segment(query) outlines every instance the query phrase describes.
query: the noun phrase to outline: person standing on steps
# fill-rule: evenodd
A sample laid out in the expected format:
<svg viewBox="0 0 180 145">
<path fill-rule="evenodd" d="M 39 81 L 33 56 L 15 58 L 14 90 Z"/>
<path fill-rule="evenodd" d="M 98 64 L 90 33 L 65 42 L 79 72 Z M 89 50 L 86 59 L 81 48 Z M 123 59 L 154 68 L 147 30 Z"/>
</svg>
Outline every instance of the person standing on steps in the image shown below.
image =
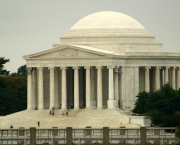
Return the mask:
<svg viewBox="0 0 180 145">
<path fill-rule="evenodd" d="M 55 107 L 52 107 L 52 115 L 54 115 Z"/>
<path fill-rule="evenodd" d="M 40 127 L 40 122 L 38 120 L 37 125 L 38 123 L 38 127 Z"/>
<path fill-rule="evenodd" d="M 68 118 L 68 112 L 67 110 L 66 115 Z"/>
<path fill-rule="evenodd" d="M 59 108 L 60 106 L 60 110 L 62 108 L 62 104 L 60 102 Z"/>
</svg>

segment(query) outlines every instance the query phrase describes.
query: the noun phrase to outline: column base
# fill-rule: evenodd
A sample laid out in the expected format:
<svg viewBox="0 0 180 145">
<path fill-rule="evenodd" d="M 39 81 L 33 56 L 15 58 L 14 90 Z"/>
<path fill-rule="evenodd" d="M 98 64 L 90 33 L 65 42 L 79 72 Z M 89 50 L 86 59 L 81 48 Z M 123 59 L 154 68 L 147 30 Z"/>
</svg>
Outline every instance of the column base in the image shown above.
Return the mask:
<svg viewBox="0 0 180 145">
<path fill-rule="evenodd" d="M 87 107 L 84 109 L 89 110 L 91 109 L 91 107 Z"/>
<path fill-rule="evenodd" d="M 98 110 L 102 110 L 104 108 L 102 107 L 97 107 Z"/>
<path fill-rule="evenodd" d="M 37 108 L 37 110 L 44 110 L 44 108 Z"/>
<path fill-rule="evenodd" d="M 74 111 L 75 110 L 81 109 L 78 107 L 74 107 Z"/>
<path fill-rule="evenodd" d="M 33 108 L 27 108 L 27 110 L 33 110 Z"/>
<path fill-rule="evenodd" d="M 118 103 L 117 100 L 108 100 L 107 103 L 108 109 L 113 109 L 118 107 Z"/>
<path fill-rule="evenodd" d="M 94 107 L 96 108 L 97 104 L 97 101 L 93 100 L 91 102 L 91 108 Z"/>
<path fill-rule="evenodd" d="M 59 109 L 63 111 L 68 110 L 66 107 L 62 107 L 63 108 Z"/>
</svg>

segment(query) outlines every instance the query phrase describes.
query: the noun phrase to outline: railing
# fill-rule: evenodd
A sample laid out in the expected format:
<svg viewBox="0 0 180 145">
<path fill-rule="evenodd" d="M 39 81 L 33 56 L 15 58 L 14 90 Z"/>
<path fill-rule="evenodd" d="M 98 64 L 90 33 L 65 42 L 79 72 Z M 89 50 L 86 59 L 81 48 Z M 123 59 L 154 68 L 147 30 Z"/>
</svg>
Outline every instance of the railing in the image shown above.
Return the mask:
<svg viewBox="0 0 180 145">
<path fill-rule="evenodd" d="M 131 144 L 147 144 L 145 143 L 168 144 L 173 143 L 175 139 L 175 132 L 176 128 L 172 127 L 166 128 L 148 128 L 144 127 L 136 128 L 110 128 L 106 127 L 102 128 L 74 128 L 68 127 L 66 128 L 62 128 L 40 129 L 36 128 L 24 129 L 23 128 L 19 129 L 0 129 L 0 144 L 31 144 L 41 144 L 45 143 L 52 144 L 56 143 L 65 144 L 72 144 L 72 142 L 75 144 L 92 144 L 97 142 L 104 145 L 109 143 L 112 144 L 126 143 Z"/>
</svg>

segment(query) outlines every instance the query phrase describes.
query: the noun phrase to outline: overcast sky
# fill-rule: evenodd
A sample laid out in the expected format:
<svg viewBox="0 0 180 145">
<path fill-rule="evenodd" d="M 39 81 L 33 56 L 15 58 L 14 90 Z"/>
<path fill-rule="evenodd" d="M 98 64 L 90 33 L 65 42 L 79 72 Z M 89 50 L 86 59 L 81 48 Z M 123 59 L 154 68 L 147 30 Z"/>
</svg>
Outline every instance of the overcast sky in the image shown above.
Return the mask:
<svg viewBox="0 0 180 145">
<path fill-rule="evenodd" d="M 148 30 L 156 37 L 156 42 L 163 42 L 163 51 L 170 52 L 180 52 L 180 0 L 0 0 L 0 56 L 11 60 L 5 66 L 6 69 L 12 72 L 16 72 L 18 68 L 26 63 L 22 56 L 38 52 L 52 48 L 52 44 L 60 41 L 60 37 L 72 27 L 77 21 L 86 16 L 93 13 L 101 11 L 114 11 L 123 13 L 128 15 L 132 17 L 138 21 Z"/>
</svg>

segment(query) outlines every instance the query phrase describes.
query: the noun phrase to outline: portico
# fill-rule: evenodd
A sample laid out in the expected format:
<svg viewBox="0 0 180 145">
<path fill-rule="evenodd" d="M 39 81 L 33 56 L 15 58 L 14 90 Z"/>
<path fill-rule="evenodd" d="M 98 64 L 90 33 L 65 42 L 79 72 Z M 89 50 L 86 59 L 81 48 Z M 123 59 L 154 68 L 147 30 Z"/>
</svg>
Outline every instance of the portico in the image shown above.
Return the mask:
<svg viewBox="0 0 180 145">
<path fill-rule="evenodd" d="M 109 109 L 118 108 L 118 101 L 120 101 L 120 109 L 127 110 L 132 110 L 138 93 L 144 91 L 148 92 L 160 89 L 165 83 L 169 83 L 175 90 L 180 88 L 180 53 L 168 53 L 162 52 L 162 43 L 155 42 L 155 37 L 148 31 L 136 20 L 124 14 L 113 12 L 100 12 L 98 13 L 92 14 L 80 20 L 61 38 L 60 43 L 54 44 L 52 49 L 24 56 L 27 63 L 28 75 L 28 110 L 36 107 L 39 109 L 48 109 L 53 106 L 58 109 L 61 103 L 62 105 L 61 109 L 65 109 L 72 103 L 75 109 L 81 109 L 84 102 L 86 109 L 98 108 L 99 109 L 107 108 Z"/>
<path fill-rule="evenodd" d="M 28 68 L 28 108 L 32 108 L 37 107 L 40 109 L 47 109 L 54 106 L 58 109 L 61 102 L 62 106 L 62 109 L 66 109 L 69 104 L 73 103 L 75 109 L 82 108 L 82 104 L 85 103 L 86 109 L 90 109 L 94 107 L 100 109 L 104 107 L 113 108 L 118 108 L 118 100 L 122 102 L 121 106 L 126 105 L 124 102 L 128 101 L 126 97 L 123 101 L 122 92 L 123 92 L 122 88 L 119 84 L 123 84 L 122 79 L 118 79 L 125 77 L 121 70 L 122 66 L 86 66 L 82 67 L 78 66 L 74 67 L 55 67 L 45 68 L 47 67 Z M 133 75 L 137 75 L 135 78 L 139 76 L 139 80 L 136 81 L 135 86 L 136 84 L 135 92 L 144 91 L 148 92 L 151 90 L 157 90 L 166 83 L 170 83 L 175 90 L 180 88 L 178 80 L 179 80 L 180 71 L 179 67 L 173 67 L 145 66 L 147 67 L 142 67 L 130 68 L 136 70 L 137 68 L 137 72 L 141 72 Z M 91 68 L 94 68 L 96 72 L 96 76 L 92 77 L 92 73 Z M 49 75 L 49 80 L 45 79 L 43 74 Z M 96 95 L 91 93 L 92 89 L 96 90 Z M 103 90 L 107 90 L 109 93 L 103 95 Z M 94 87 L 91 80 L 97 83 Z M 109 81 L 103 82 L 102 77 Z M 49 85 L 46 85 L 45 81 L 49 81 Z M 70 79 L 66 78 L 71 76 L 69 75 L 74 75 Z M 84 74 L 79 72 L 84 70 Z M 68 93 L 73 90 L 75 92 Z M 49 99 L 49 103 L 45 101 Z M 48 95 L 47 90 L 50 90 Z M 130 69 L 125 67 L 124 67 L 124 69 Z M 70 74 L 66 71 L 72 72 Z M 79 94 L 81 90 L 83 93 Z M 141 78 L 142 75 L 145 78 Z M 85 81 L 80 81 L 82 79 Z M 38 89 L 35 88 L 36 85 Z M 162 71 L 162 73 L 158 72 Z M 144 73 L 144 75 L 141 74 Z M 141 85 L 144 84 L 144 86 Z"/>
<path fill-rule="evenodd" d="M 119 71 L 117 65 L 115 70 L 114 66 L 108 67 L 104 70 L 105 66 L 86 66 L 82 67 L 78 66 L 68 67 L 62 66 L 64 67 L 53 67 L 45 68 L 47 67 L 28 68 L 29 71 L 28 76 L 28 108 L 32 108 L 37 107 L 40 109 L 47 109 L 53 106 L 59 109 L 59 105 L 62 104 L 62 109 L 66 109 L 69 104 L 73 103 L 75 109 L 82 108 L 82 104 L 85 103 L 86 109 L 96 108 L 101 109 L 105 106 L 107 109 L 107 100 L 103 100 L 103 89 L 108 90 L 110 98 L 108 94 L 104 94 L 109 101 L 116 102 L 116 106 L 111 105 L 111 109 L 117 107 L 117 102 L 119 99 L 118 87 L 114 88 L 114 84 L 118 84 L 118 73 Z M 108 77 L 105 85 L 103 85 L 102 76 L 103 71 L 103 77 Z M 96 75 L 92 76 L 91 67 L 96 71 Z M 38 92 L 34 93 L 35 89 L 34 84 L 37 88 Z M 117 75 L 115 79 L 112 78 L 113 74 Z M 96 94 L 91 94 L 92 88 Z M 50 84 L 46 86 L 46 80 Z M 74 75 L 69 80 L 70 75 Z M 74 90 L 70 95 L 69 90 L 71 91 Z M 49 100 L 49 103 L 48 103 L 44 100 Z M 93 86 L 94 83 L 97 83 L 97 85 Z M 47 75 L 49 75 L 49 79 L 47 79 Z M 35 80 L 32 84 L 31 80 Z M 49 90 L 49 94 L 46 94 L 48 90 Z M 69 74 L 70 70 L 73 73 Z M 57 88 L 60 91 L 56 91 Z M 114 91 L 109 91 L 109 89 L 112 90 Z M 82 71 L 85 73 L 80 73 Z M 106 71 L 108 68 L 108 72 Z M 58 74 L 57 76 L 54 74 Z M 110 84 L 109 86 L 106 84 Z M 115 94 L 117 95 L 115 98 Z M 92 95 L 96 95 L 92 97 Z M 93 79 L 93 84 L 92 82 Z"/>
</svg>

